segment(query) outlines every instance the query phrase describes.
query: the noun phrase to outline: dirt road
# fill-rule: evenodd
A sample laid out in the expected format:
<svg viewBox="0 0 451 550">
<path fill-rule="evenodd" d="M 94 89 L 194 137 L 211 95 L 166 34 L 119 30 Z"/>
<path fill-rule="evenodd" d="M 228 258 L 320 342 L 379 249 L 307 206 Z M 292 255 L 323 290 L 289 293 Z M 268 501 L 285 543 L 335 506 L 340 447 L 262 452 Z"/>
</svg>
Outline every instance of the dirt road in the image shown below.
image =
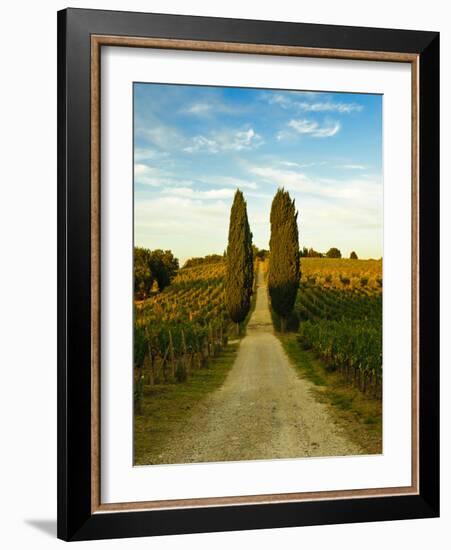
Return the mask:
<svg viewBox="0 0 451 550">
<path fill-rule="evenodd" d="M 176 463 L 317 456 L 336 456 L 354 454 L 362 454 L 362 450 L 349 440 L 333 419 L 326 405 L 316 401 L 310 391 L 312 383 L 299 377 L 274 333 L 268 302 L 267 290 L 263 274 L 259 271 L 256 306 L 247 327 L 247 333 L 241 342 L 236 360 L 223 386 L 200 403 L 178 432 L 172 435 L 163 454 L 158 455 L 157 463 Z"/>
</svg>

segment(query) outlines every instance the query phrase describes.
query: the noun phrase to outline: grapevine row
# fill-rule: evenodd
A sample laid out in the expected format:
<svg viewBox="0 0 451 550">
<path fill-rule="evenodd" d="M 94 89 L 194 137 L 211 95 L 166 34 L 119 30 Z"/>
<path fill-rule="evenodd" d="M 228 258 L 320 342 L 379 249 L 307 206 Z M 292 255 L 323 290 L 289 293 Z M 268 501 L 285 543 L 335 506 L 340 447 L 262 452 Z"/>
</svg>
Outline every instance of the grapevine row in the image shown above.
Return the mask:
<svg viewBox="0 0 451 550">
<path fill-rule="evenodd" d="M 222 261 L 215 264 L 202 265 L 180 270 L 171 284 L 162 292 L 135 304 L 134 354 L 135 378 L 135 403 L 139 412 L 144 385 L 178 382 L 184 382 L 193 371 L 206 366 L 210 357 L 214 356 L 227 343 L 230 321 L 225 310 L 223 281 L 225 269 Z"/>
<path fill-rule="evenodd" d="M 302 277 L 295 307 L 295 313 L 300 322 L 298 340 L 302 348 L 314 351 L 326 365 L 329 370 L 339 370 L 345 378 L 363 391 L 379 397 L 382 390 L 382 267 L 381 261 L 310 259 L 302 259 Z"/>
</svg>

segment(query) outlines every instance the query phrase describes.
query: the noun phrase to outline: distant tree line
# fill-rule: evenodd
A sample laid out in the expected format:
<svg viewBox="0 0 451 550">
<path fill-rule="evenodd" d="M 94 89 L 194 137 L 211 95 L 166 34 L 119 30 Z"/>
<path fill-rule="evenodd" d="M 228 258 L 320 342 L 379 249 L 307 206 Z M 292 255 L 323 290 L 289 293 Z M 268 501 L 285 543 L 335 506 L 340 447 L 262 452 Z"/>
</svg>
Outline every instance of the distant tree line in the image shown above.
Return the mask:
<svg viewBox="0 0 451 550">
<path fill-rule="evenodd" d="M 149 296 L 156 282 L 158 286 L 158 290 L 162 291 L 165 287 L 169 285 L 179 268 L 179 262 L 170 250 L 165 250 L 157 249 L 152 251 L 146 248 L 140 247 L 134 247 L 134 289 L 135 299 L 144 299 Z"/>
<path fill-rule="evenodd" d="M 342 258 L 342 253 L 338 248 L 334 247 L 331 248 L 325 253 L 317 251 L 312 248 L 303 247 L 300 251 L 300 257 L 321 258 Z M 350 259 L 359 259 L 355 251 L 350 252 Z"/>
<path fill-rule="evenodd" d="M 300 251 L 300 256 L 303 257 L 324 257 L 325 255 L 324 253 L 320 252 L 317 251 L 312 248 L 303 247 Z"/>
<path fill-rule="evenodd" d="M 183 266 L 183 268 L 187 268 L 194 267 L 201 265 L 210 264 L 216 263 L 225 259 L 225 255 L 211 254 L 204 257 L 196 257 L 188 259 Z"/>
</svg>

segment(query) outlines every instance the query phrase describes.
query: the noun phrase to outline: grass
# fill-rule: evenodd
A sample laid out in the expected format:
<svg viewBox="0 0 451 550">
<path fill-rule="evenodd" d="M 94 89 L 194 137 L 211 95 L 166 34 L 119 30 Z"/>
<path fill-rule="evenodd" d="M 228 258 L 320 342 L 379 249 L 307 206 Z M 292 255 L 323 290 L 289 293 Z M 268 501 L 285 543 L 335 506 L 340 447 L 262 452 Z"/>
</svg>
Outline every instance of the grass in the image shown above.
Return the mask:
<svg viewBox="0 0 451 550">
<path fill-rule="evenodd" d="M 278 335 L 287 354 L 301 375 L 315 384 L 313 391 L 318 400 L 327 404 L 338 422 L 346 431 L 351 439 L 361 446 L 369 454 L 382 454 L 382 404 L 381 400 L 371 398 L 362 393 L 358 388 L 349 385 L 344 379 L 340 373 L 328 371 L 325 365 L 310 351 L 303 350 L 296 338 L 296 334 L 278 334 Z"/>
<path fill-rule="evenodd" d="M 226 346 L 216 357 L 211 358 L 207 367 L 195 371 L 186 382 L 178 384 L 162 384 L 145 387 L 142 404 L 142 414 L 134 416 L 134 465 L 140 465 L 158 463 L 158 455 L 164 450 L 166 442 L 171 436 L 187 419 L 198 402 L 223 384 L 228 373 L 234 362 L 240 342 L 236 341 Z"/>
</svg>

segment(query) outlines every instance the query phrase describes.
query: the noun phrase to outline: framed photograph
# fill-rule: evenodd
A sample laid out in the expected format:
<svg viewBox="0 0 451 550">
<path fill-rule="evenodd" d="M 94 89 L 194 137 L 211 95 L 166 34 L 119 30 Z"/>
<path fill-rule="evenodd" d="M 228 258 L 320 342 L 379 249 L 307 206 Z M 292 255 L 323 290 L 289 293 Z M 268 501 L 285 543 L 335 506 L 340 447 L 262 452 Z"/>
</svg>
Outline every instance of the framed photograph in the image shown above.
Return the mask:
<svg viewBox="0 0 451 550">
<path fill-rule="evenodd" d="M 59 198 L 58 537 L 75 540 L 433 517 L 439 515 L 439 34 L 430 32 L 90 10 L 70 9 L 58 12 L 58 188 Z"/>
</svg>

